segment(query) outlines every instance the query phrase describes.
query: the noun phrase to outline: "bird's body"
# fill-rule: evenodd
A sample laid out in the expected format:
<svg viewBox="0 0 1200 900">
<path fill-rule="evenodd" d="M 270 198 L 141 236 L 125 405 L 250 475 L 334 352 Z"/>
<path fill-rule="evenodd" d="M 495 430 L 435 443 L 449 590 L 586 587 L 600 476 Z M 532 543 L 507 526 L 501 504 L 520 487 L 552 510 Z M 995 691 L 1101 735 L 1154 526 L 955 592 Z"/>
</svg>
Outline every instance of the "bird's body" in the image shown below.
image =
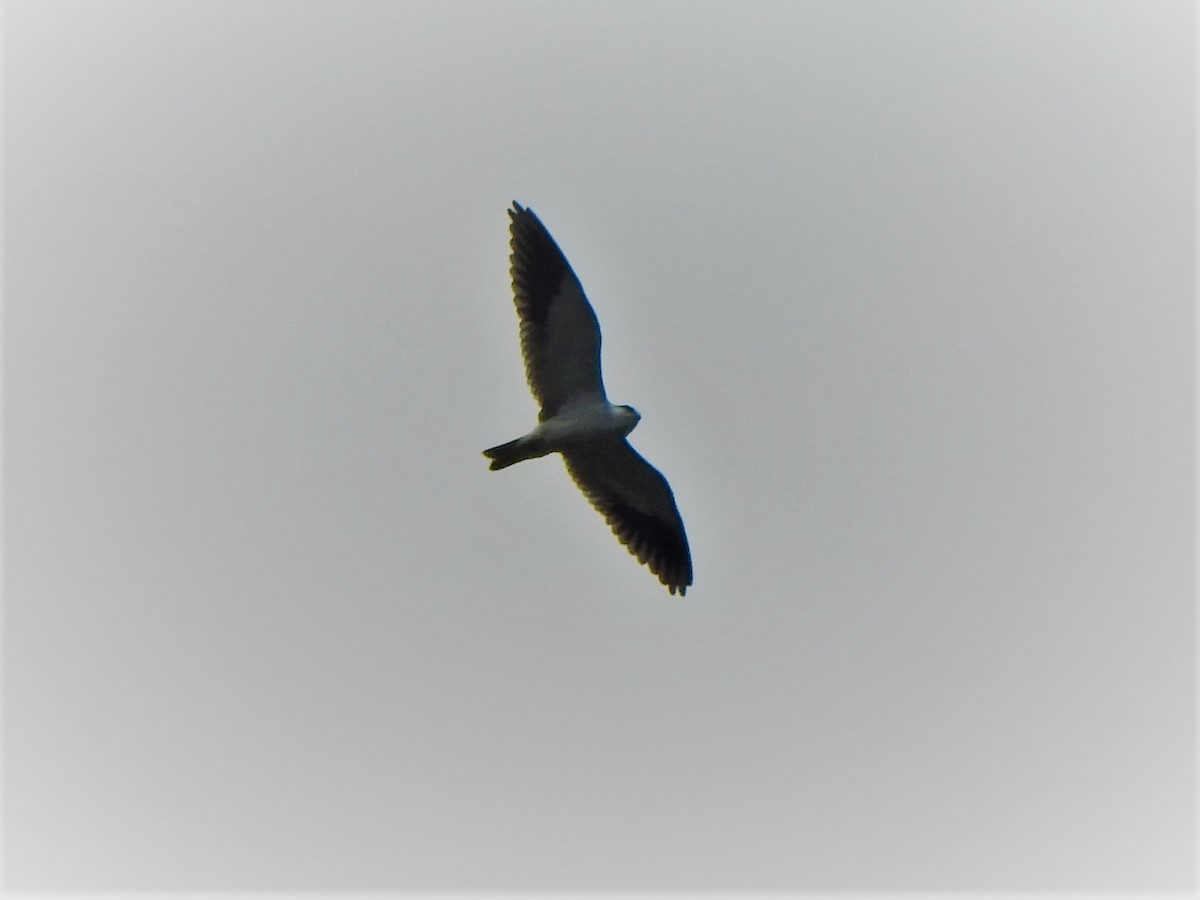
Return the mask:
<svg viewBox="0 0 1200 900">
<path fill-rule="evenodd" d="M 628 444 L 626 438 L 641 418 L 632 407 L 609 404 L 603 387 L 600 365 L 600 332 L 597 318 L 566 258 L 535 214 L 515 203 L 510 211 L 514 299 L 520 319 L 520 335 L 528 382 L 541 407 L 538 425 L 524 436 L 485 451 L 493 470 L 556 452 L 561 453 L 572 478 L 626 546 L 657 575 L 671 593 L 685 594 L 692 581 L 692 566 L 684 528 L 668 482 Z"/>
<path fill-rule="evenodd" d="M 589 400 L 566 405 L 541 422 L 527 435 L 484 452 L 492 461 L 490 467 L 494 471 L 522 461 L 547 455 L 554 452 L 568 453 L 576 449 L 586 450 L 587 446 L 597 441 L 624 438 L 636 425 L 640 417 L 631 407 L 614 406 L 606 401 Z"/>
</svg>

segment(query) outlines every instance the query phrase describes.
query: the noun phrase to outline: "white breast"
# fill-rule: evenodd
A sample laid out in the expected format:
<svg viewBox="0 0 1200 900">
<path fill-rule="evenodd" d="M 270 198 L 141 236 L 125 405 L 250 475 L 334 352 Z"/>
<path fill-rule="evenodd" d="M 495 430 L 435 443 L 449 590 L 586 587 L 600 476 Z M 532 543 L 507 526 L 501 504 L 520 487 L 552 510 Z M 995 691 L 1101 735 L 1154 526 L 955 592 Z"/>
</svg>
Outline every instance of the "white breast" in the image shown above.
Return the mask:
<svg viewBox="0 0 1200 900">
<path fill-rule="evenodd" d="M 623 437 L 630 431 L 630 423 L 626 411 L 603 400 L 590 400 L 569 404 L 558 410 L 554 416 L 538 424 L 534 433 L 547 444 L 556 448 L 582 443 L 597 439 Z"/>
</svg>

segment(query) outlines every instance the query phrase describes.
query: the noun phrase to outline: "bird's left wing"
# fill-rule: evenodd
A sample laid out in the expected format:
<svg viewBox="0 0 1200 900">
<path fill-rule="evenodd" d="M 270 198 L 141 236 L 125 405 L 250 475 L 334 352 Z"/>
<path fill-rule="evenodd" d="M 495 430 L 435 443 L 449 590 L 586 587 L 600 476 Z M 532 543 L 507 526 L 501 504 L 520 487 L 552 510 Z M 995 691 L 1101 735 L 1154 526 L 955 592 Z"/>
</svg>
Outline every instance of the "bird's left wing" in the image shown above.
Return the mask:
<svg viewBox="0 0 1200 900">
<path fill-rule="evenodd" d="M 604 517 L 620 541 L 667 586 L 671 594 L 684 595 L 693 578 L 691 558 L 683 523 L 668 483 L 663 475 L 638 454 L 625 439 L 588 444 L 585 449 L 563 452 L 564 461 L 573 479 L 591 503 Z"/>
</svg>

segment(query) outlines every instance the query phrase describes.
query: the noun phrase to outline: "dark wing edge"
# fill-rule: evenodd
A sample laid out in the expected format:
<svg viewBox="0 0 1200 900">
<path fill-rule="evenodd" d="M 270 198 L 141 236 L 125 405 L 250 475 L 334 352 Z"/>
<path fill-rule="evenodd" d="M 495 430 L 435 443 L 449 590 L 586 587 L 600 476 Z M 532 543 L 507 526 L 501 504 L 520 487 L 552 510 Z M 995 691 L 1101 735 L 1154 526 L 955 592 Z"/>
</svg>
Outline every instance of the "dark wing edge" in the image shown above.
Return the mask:
<svg viewBox="0 0 1200 900">
<path fill-rule="evenodd" d="M 520 321 L 520 342 L 527 382 L 545 417 L 552 415 L 562 400 L 548 384 L 568 361 L 579 366 L 572 371 L 572 384 L 563 387 L 584 387 L 604 393 L 598 376 L 600 337 L 599 324 L 578 279 L 562 251 L 539 218 L 532 210 L 514 201 L 508 212 L 510 219 L 510 270 L 514 301 Z M 556 301 L 572 305 L 569 314 L 582 326 L 576 345 L 560 348 L 557 357 L 546 349 L 551 337 L 551 313 Z"/>
<path fill-rule="evenodd" d="M 693 568 L 684 526 L 671 489 L 665 477 L 623 439 L 607 445 L 592 446 L 584 453 L 563 453 L 563 458 L 570 475 L 595 509 L 602 515 L 622 544 L 666 586 L 671 594 L 686 595 L 686 590 L 693 582 Z"/>
</svg>

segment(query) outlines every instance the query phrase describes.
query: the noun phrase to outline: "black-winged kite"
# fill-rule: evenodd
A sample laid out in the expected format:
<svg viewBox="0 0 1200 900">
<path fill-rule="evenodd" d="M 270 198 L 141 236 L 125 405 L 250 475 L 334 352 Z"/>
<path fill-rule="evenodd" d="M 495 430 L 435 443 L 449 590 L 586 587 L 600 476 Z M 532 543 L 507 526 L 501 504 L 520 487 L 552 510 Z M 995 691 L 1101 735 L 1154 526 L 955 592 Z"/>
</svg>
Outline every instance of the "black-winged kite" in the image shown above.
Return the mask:
<svg viewBox="0 0 1200 900">
<path fill-rule="evenodd" d="M 624 545 L 659 578 L 672 594 L 684 595 L 694 576 L 683 523 L 667 480 L 629 445 L 626 439 L 641 417 L 631 406 L 609 404 L 603 387 L 600 362 L 601 335 L 597 318 L 565 256 L 535 213 L 515 202 L 509 211 L 511 238 L 511 276 L 520 325 L 520 340 L 528 383 L 541 408 L 537 426 L 525 436 L 485 451 L 492 471 L 555 452 L 561 453 L 571 477 Z"/>
</svg>

